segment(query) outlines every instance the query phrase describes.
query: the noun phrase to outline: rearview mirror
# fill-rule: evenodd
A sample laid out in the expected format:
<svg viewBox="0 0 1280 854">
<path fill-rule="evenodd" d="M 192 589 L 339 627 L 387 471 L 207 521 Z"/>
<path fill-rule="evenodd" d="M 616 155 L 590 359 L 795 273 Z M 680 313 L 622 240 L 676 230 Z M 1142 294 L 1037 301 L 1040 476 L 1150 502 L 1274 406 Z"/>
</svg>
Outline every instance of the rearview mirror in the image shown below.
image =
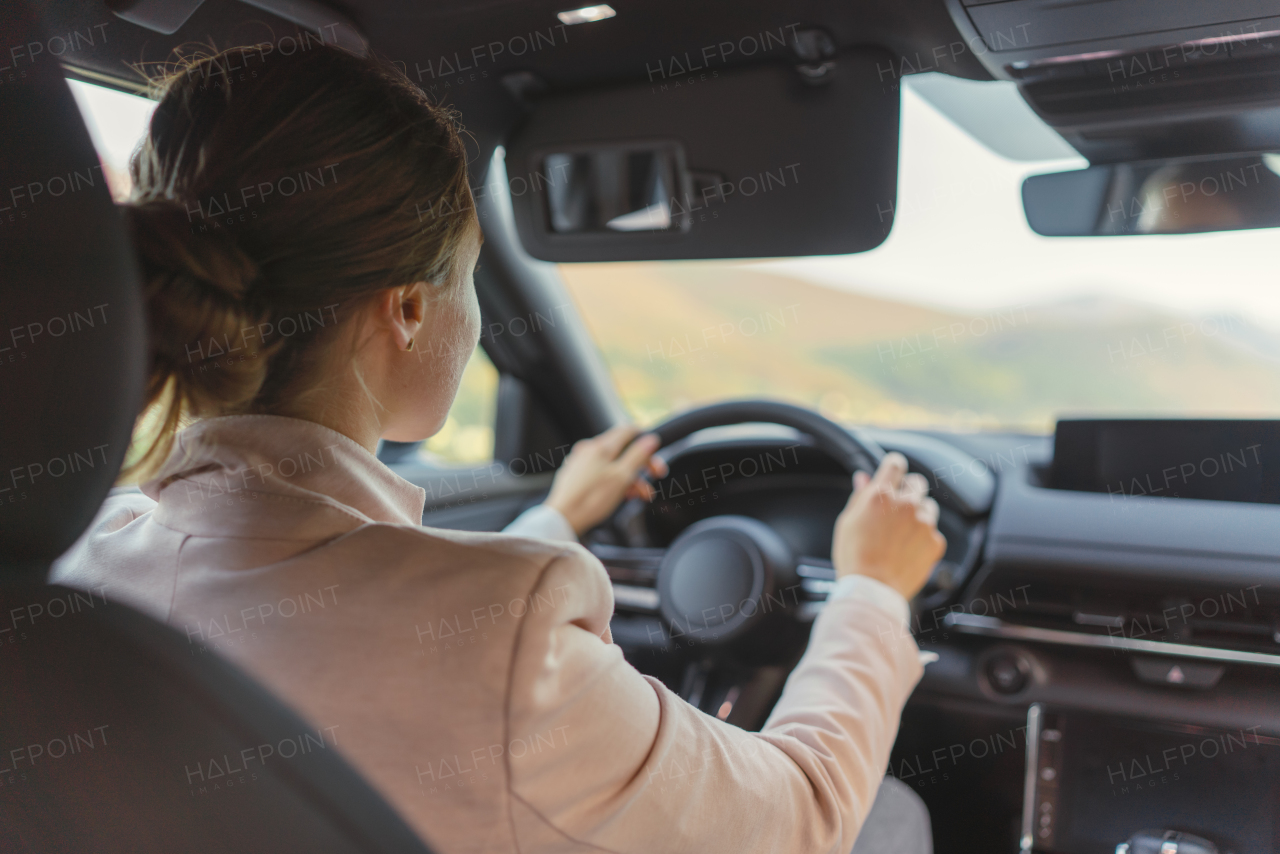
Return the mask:
<svg viewBox="0 0 1280 854">
<path fill-rule="evenodd" d="M 1280 153 L 1260 153 L 1245 155 L 1217 156 L 1099 165 L 1082 170 L 1030 176 L 1022 184 L 1024 208 L 1029 225 L 1036 233 L 1046 236 L 1080 236 L 1193 233 L 1275 227 L 1280 227 Z"/>
</svg>

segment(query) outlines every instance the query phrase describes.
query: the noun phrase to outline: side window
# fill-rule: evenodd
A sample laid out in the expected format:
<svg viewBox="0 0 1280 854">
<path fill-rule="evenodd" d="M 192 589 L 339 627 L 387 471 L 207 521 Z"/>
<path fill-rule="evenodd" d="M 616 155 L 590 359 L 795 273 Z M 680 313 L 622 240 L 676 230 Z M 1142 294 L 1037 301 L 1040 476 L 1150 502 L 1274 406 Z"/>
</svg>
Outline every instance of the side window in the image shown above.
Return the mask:
<svg viewBox="0 0 1280 854">
<path fill-rule="evenodd" d="M 438 433 L 420 445 L 416 453 L 424 463 L 434 466 L 459 466 L 486 463 L 494 458 L 496 409 L 498 390 L 498 372 L 483 350 L 477 345 L 464 371 L 458 393 L 444 425 Z"/>
<path fill-rule="evenodd" d="M 143 138 L 156 103 L 149 99 L 74 80 L 67 80 L 89 132 L 102 165 L 102 174 L 115 201 L 121 202 L 128 198 L 132 188 L 128 168 L 130 155 Z"/>
</svg>

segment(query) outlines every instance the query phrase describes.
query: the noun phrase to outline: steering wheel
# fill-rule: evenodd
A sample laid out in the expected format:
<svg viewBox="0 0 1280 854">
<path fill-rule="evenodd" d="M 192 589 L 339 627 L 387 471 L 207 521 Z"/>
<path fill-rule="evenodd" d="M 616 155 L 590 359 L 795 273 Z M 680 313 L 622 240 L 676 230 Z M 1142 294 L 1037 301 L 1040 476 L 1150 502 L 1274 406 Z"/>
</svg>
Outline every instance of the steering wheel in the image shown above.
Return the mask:
<svg viewBox="0 0 1280 854">
<path fill-rule="evenodd" d="M 700 430 L 712 427 L 756 422 L 777 424 L 790 427 L 813 438 L 817 446 L 840 462 L 850 475 L 859 470 L 873 473 L 885 455 L 884 450 L 872 440 L 840 426 L 811 410 L 776 401 L 764 400 L 742 400 L 709 405 L 682 414 L 670 419 L 651 431 L 660 438 L 662 446 L 668 446 Z"/>
<path fill-rule="evenodd" d="M 828 567 L 800 567 L 785 540 L 769 524 L 741 515 L 720 515 L 701 520 L 682 531 L 667 549 L 631 549 L 614 546 L 594 546 L 593 550 L 610 571 L 618 607 L 660 614 L 671 639 L 682 638 L 705 647 L 759 647 L 763 628 L 797 624 L 803 603 L 826 597 L 813 595 L 835 577 Z M 858 470 L 873 472 L 886 453 L 874 442 L 841 427 L 812 411 L 772 400 L 741 400 L 706 406 L 672 418 L 653 430 L 667 447 L 705 428 L 759 422 L 789 426 L 811 437 L 817 447 L 838 461 L 851 476 Z"/>
</svg>

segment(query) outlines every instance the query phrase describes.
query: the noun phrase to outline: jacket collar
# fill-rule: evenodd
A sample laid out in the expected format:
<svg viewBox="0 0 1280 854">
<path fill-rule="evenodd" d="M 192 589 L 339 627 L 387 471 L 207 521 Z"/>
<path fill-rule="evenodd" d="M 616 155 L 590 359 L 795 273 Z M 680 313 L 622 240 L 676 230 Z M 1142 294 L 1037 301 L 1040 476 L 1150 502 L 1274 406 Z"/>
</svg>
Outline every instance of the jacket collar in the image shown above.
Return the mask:
<svg viewBox="0 0 1280 854">
<path fill-rule="evenodd" d="M 142 492 L 157 501 L 156 520 L 170 528 L 197 535 L 309 539 L 339 534 L 371 522 L 420 525 L 425 501 L 425 491 L 400 477 L 354 440 L 315 422 L 272 415 L 242 415 L 205 419 L 179 433 L 167 460 L 152 479 L 141 486 Z"/>
</svg>

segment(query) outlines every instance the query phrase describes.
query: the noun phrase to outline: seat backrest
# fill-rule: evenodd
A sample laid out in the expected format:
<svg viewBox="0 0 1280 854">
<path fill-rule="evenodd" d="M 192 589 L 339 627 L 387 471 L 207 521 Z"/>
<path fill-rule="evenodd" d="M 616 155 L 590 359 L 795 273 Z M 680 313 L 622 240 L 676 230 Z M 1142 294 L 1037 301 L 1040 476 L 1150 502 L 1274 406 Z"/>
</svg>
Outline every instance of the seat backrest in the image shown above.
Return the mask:
<svg viewBox="0 0 1280 854">
<path fill-rule="evenodd" d="M 0 85 L 0 469 L 0 851 L 189 852 L 427 852 L 427 848 L 389 806 L 341 759 L 342 721 L 307 723 L 230 664 L 190 644 L 184 636 L 114 601 L 108 591 L 75 591 L 43 583 L 48 567 L 88 526 L 119 472 L 141 398 L 146 366 L 146 331 L 134 256 L 86 129 L 54 55 L 27 0 L 7 0 L 0 9 L 0 45 L 11 65 Z"/>
</svg>

